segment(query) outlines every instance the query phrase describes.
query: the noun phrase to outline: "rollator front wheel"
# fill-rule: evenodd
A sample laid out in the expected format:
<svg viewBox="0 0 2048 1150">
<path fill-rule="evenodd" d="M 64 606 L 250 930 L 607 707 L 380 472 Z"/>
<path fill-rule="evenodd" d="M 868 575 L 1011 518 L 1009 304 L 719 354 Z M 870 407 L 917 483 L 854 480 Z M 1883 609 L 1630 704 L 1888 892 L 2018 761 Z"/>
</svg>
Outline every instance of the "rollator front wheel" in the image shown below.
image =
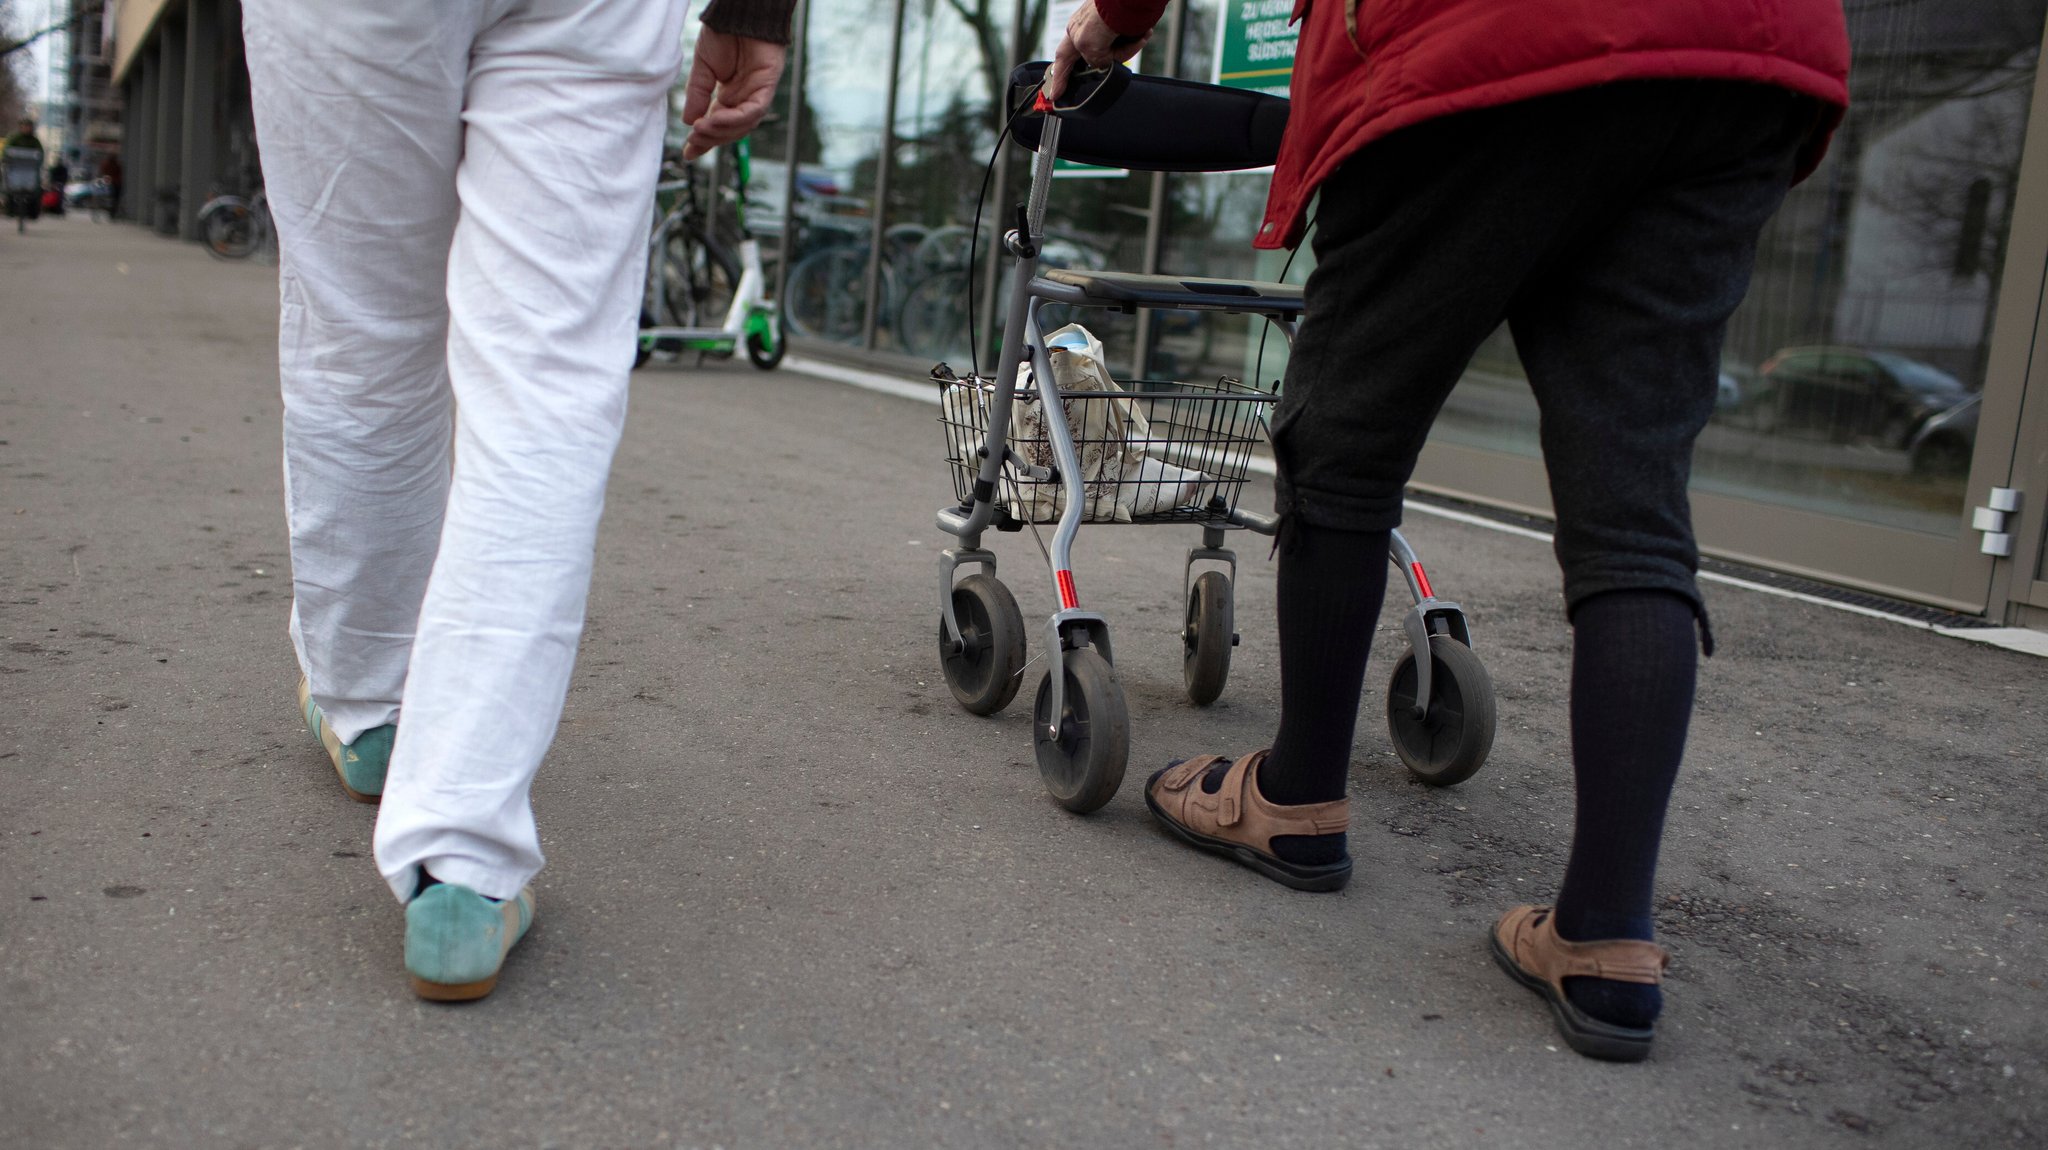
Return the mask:
<svg viewBox="0 0 2048 1150">
<path fill-rule="evenodd" d="M 963 708 L 976 715 L 991 715 L 1005 708 L 1017 694 L 1026 657 L 1026 633 L 1019 608 L 1010 590 L 992 575 L 977 572 L 962 579 L 952 590 L 954 613 L 962 631 L 957 651 L 941 620 L 939 631 L 939 654 L 945 681 Z"/>
<path fill-rule="evenodd" d="M 1129 748 L 1129 718 L 1123 691 L 1111 665 L 1096 650 L 1084 647 L 1054 655 L 1059 667 L 1049 668 L 1040 685 L 1034 708 L 1034 749 L 1042 780 L 1051 796 L 1069 811 L 1084 814 L 1098 810 L 1115 795 L 1124 774 Z M 1049 735 L 1051 675 L 1059 670 L 1065 677 L 1058 738 Z"/>
<path fill-rule="evenodd" d="M 1407 652 L 1395 667 L 1386 697 L 1388 720 L 1397 755 L 1419 781 L 1432 786 L 1450 786 L 1470 778 L 1485 763 L 1495 736 L 1496 700 L 1489 674 L 1471 649 L 1448 635 L 1431 635 L 1432 691 L 1425 716 L 1417 720 L 1414 714 L 1418 683 L 1415 652 Z"/>
<path fill-rule="evenodd" d="M 1234 637 L 1234 608 L 1232 583 L 1222 571 L 1207 571 L 1198 577 L 1189 591 L 1183 635 L 1184 651 L 1184 679 L 1188 697 L 1196 706 L 1207 706 L 1220 696 L 1227 681 Z"/>
</svg>

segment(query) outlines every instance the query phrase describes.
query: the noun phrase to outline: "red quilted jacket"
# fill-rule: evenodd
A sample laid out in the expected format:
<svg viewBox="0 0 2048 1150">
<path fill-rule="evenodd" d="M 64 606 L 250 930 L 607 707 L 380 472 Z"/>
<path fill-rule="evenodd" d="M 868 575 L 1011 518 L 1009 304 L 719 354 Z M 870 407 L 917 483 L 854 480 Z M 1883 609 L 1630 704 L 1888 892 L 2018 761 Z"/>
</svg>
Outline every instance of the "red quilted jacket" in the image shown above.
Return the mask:
<svg viewBox="0 0 2048 1150">
<path fill-rule="evenodd" d="M 1295 0 L 1294 18 L 1303 22 L 1292 79 L 1293 106 L 1255 247 L 1291 247 L 1301 239 L 1303 212 L 1315 189 L 1338 165 L 1378 137 L 1429 118 L 1615 81 L 1650 78 L 1719 78 L 1776 84 L 1818 98 L 1825 106 L 1802 160 L 1799 179 L 1816 166 L 1846 104 L 1849 49 L 1841 0 Z M 1168 0 L 1096 0 L 1098 12 L 1113 30 L 1135 36 L 1156 23 Z"/>
</svg>

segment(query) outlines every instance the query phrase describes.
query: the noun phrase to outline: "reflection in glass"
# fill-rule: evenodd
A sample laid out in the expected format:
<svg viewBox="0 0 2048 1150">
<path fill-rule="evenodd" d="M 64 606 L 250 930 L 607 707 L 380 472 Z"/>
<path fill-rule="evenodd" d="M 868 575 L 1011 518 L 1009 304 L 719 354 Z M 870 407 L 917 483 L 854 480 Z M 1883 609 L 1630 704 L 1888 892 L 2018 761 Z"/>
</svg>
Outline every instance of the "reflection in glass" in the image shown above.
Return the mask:
<svg viewBox="0 0 2048 1150">
<path fill-rule="evenodd" d="M 793 235 L 782 300 L 785 322 L 794 337 L 860 344 L 867 310 L 866 275 L 870 255 L 876 181 L 890 77 L 875 62 L 888 60 L 893 29 L 887 11 L 857 0 L 811 0 L 804 57 L 805 128 L 794 177 L 769 163 L 765 178 L 777 180 L 792 194 Z"/>
<path fill-rule="evenodd" d="M 1014 1 L 974 5 L 950 0 L 906 0 L 896 103 L 895 150 L 889 184 L 884 251 L 885 284 L 877 314 L 877 345 L 931 362 L 950 361 L 966 372 L 969 290 L 982 291 L 982 279 L 970 276 L 968 230 L 999 125 L 999 88 L 1008 72 L 1008 43 L 1016 13 Z M 993 204 L 984 212 L 983 236 L 975 256 L 985 266 L 993 236 L 991 224 L 1004 216 Z"/>
<path fill-rule="evenodd" d="M 1161 273 L 1225 278 L 1303 282 L 1314 261 L 1307 249 L 1289 263 L 1288 253 L 1255 250 L 1251 245 L 1263 215 L 1270 178 L 1269 172 L 1174 175 L 1167 178 L 1166 214 L 1159 263 Z M 1184 312 L 1157 314 L 1151 335 L 1147 372 L 1164 377 L 1205 380 L 1228 375 L 1271 390 L 1286 371 L 1286 339 L 1261 318 L 1218 313 Z M 1219 0 L 1190 0 L 1185 8 L 1178 76 L 1205 81 L 1213 79 Z"/>
<path fill-rule="evenodd" d="M 1821 169 L 1792 192 L 1762 238 L 1752 290 L 1730 323 L 1714 418 L 1695 453 L 1695 489 L 1941 535 L 1955 535 L 1960 525 L 1998 289 L 2014 209 L 2019 160 L 2043 31 L 2045 0 L 1849 0 L 1853 52 L 1851 109 Z M 1535 455 L 1536 412 L 1504 332 L 1495 334 L 1438 421 L 1436 436 L 1450 442 Z"/>
</svg>

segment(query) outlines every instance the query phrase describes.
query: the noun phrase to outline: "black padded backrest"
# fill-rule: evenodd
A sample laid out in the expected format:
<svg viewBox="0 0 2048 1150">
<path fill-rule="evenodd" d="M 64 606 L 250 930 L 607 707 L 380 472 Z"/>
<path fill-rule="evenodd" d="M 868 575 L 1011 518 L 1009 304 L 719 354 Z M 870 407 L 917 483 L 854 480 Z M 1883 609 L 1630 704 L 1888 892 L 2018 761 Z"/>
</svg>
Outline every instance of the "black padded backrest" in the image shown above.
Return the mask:
<svg viewBox="0 0 2048 1150">
<path fill-rule="evenodd" d="M 1190 172 L 1242 170 L 1274 164 L 1289 112 L 1289 100 L 1259 93 L 1162 77 L 1134 75 L 1112 104 L 1102 110 L 1065 118 L 1060 131 L 1059 156 L 1085 164 L 1145 171 Z M 1038 60 L 1020 65 L 1010 76 L 1010 111 L 1029 106 L 1036 94 L 1048 62 Z M 1036 150 L 1044 116 L 1028 111 L 1015 117 L 1012 134 L 1020 145 Z"/>
</svg>

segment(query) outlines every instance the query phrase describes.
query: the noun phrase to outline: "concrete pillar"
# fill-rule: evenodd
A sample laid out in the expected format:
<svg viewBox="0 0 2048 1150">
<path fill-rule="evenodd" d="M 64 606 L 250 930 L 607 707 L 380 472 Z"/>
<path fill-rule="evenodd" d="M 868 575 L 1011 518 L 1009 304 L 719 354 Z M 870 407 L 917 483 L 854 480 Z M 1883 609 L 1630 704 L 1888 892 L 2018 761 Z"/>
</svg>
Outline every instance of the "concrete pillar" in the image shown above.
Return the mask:
<svg viewBox="0 0 2048 1150">
<path fill-rule="evenodd" d="M 146 227 L 153 223 L 155 207 L 153 191 L 158 120 L 159 61 L 156 53 L 145 49 L 132 68 L 135 96 L 127 110 L 124 129 L 124 197 L 128 217 Z"/>
<path fill-rule="evenodd" d="M 221 33 L 218 0 L 188 0 L 186 8 L 180 196 L 180 232 L 186 239 L 200 240 L 197 216 L 216 179 L 215 153 L 218 117 L 218 69 Z"/>
<path fill-rule="evenodd" d="M 158 47 L 160 84 L 157 105 L 157 139 L 153 149 L 154 171 L 149 186 L 154 222 L 160 231 L 169 222 L 157 216 L 155 203 L 160 191 L 179 187 L 182 156 L 183 108 L 185 81 L 185 23 L 181 12 L 176 17 L 166 16 L 159 22 Z"/>
</svg>

